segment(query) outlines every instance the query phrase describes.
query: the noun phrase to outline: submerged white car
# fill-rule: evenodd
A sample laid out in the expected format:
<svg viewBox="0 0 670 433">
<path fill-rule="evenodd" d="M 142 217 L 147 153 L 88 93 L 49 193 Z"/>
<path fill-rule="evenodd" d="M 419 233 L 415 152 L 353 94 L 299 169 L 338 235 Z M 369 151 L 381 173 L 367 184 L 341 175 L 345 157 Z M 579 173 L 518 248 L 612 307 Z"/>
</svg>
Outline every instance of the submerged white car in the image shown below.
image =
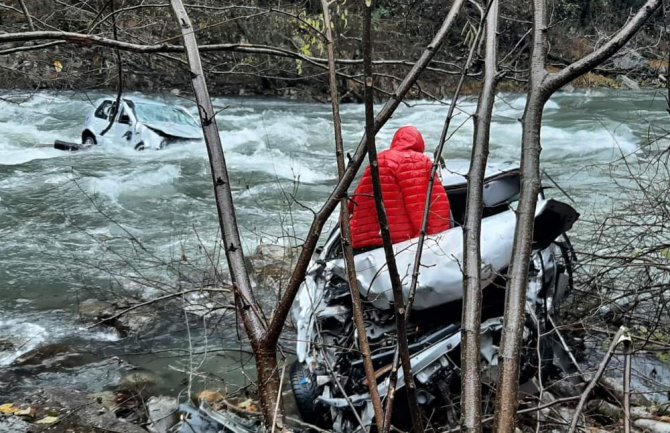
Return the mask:
<svg viewBox="0 0 670 433">
<path fill-rule="evenodd" d="M 119 110 L 115 109 L 116 99 L 110 97 L 96 100 L 95 109 L 87 116 L 81 138 L 84 146 L 108 143 L 126 144 L 137 150 L 152 149 L 160 149 L 177 142 L 198 142 L 203 139 L 203 134 L 199 123 L 185 108 L 140 98 L 122 98 Z"/>
</svg>

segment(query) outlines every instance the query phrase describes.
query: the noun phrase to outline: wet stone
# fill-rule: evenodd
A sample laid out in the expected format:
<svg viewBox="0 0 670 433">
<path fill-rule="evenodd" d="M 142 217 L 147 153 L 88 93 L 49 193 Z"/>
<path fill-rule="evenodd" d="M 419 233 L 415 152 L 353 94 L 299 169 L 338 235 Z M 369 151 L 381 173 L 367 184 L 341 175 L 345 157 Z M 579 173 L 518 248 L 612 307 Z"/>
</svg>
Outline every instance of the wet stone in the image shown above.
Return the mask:
<svg viewBox="0 0 670 433">
<path fill-rule="evenodd" d="M 151 372 L 147 371 L 134 371 L 124 376 L 117 388 L 119 390 L 133 390 L 149 388 L 155 385 L 158 381 L 158 377 Z"/>
<path fill-rule="evenodd" d="M 12 351 L 15 349 L 15 345 L 12 341 L 5 339 L 0 339 L 0 352 L 5 351 Z"/>
<path fill-rule="evenodd" d="M 79 305 L 79 314 L 82 321 L 101 321 L 114 315 L 115 307 L 110 303 L 94 299 L 90 299 L 83 302 Z"/>
<path fill-rule="evenodd" d="M 33 431 L 34 426 L 26 422 L 19 418 L 14 416 L 8 417 L 0 417 L 0 433 L 27 433 Z"/>
<path fill-rule="evenodd" d="M 146 306 L 126 311 L 136 303 L 136 301 L 126 299 L 122 299 L 113 303 L 102 301 L 95 299 L 90 299 L 81 303 L 79 307 L 79 314 L 81 321 L 89 323 L 97 323 L 115 328 L 123 337 L 140 334 L 151 330 L 154 324 L 158 322 L 158 309 Z"/>
<path fill-rule="evenodd" d="M 42 366 L 46 367 L 57 366 L 69 363 L 66 361 L 72 361 L 76 358 L 80 358 L 82 356 L 73 350 L 70 345 L 56 343 L 39 347 L 24 354 L 15 360 L 13 364 L 15 366 Z"/>
</svg>

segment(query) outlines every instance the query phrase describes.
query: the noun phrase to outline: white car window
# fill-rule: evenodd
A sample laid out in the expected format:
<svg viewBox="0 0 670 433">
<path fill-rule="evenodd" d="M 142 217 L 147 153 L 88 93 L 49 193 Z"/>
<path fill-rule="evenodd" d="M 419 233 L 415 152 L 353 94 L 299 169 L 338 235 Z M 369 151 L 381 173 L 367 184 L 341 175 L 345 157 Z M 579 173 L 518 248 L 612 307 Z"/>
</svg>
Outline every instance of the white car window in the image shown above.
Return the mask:
<svg viewBox="0 0 670 433">
<path fill-rule="evenodd" d="M 134 111 L 138 120 L 142 122 L 166 122 L 174 124 L 185 125 L 196 127 L 199 126 L 195 120 L 187 113 L 178 107 L 171 107 L 166 105 L 156 104 L 135 103 Z"/>
<path fill-rule="evenodd" d="M 111 111 L 112 103 L 111 101 L 104 101 L 97 109 L 95 112 L 95 117 L 97 117 L 103 119 L 108 119 Z"/>
</svg>

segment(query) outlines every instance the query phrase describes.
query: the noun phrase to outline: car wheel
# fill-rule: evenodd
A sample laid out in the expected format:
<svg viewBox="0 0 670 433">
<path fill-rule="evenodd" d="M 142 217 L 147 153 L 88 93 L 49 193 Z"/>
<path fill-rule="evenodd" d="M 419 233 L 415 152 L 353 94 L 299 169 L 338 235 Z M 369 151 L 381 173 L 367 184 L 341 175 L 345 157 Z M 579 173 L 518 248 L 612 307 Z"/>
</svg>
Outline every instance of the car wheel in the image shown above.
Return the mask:
<svg viewBox="0 0 670 433">
<path fill-rule="evenodd" d="M 167 147 L 167 139 L 162 139 L 159 145 L 158 149 L 163 149 Z"/>
<path fill-rule="evenodd" d="M 142 141 L 135 145 L 134 149 L 138 151 L 143 151 L 145 148 L 144 142 Z"/>
<path fill-rule="evenodd" d="M 97 143 L 95 137 L 89 132 L 85 132 L 82 137 L 82 144 L 85 146 L 89 146 L 96 145 Z"/>
<path fill-rule="evenodd" d="M 292 388 L 298 410 L 303 420 L 309 423 L 319 426 L 323 426 L 327 425 L 328 418 L 328 411 L 318 405 L 317 400 L 321 393 L 315 382 L 315 377 L 306 364 L 295 360 L 291 367 L 289 375 Z"/>
</svg>

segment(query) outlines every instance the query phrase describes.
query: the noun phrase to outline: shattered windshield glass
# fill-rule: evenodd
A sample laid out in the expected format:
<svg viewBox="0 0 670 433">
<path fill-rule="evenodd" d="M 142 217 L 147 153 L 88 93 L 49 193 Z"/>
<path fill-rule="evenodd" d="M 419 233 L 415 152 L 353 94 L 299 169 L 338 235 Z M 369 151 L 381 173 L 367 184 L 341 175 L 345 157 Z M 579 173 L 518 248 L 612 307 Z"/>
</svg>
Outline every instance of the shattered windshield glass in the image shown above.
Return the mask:
<svg viewBox="0 0 670 433">
<path fill-rule="evenodd" d="M 183 110 L 179 108 L 166 105 L 157 104 L 135 103 L 134 106 L 136 116 L 139 121 L 147 123 L 156 122 L 168 122 L 174 124 L 186 125 L 195 127 L 199 126 L 195 120 Z"/>
</svg>

